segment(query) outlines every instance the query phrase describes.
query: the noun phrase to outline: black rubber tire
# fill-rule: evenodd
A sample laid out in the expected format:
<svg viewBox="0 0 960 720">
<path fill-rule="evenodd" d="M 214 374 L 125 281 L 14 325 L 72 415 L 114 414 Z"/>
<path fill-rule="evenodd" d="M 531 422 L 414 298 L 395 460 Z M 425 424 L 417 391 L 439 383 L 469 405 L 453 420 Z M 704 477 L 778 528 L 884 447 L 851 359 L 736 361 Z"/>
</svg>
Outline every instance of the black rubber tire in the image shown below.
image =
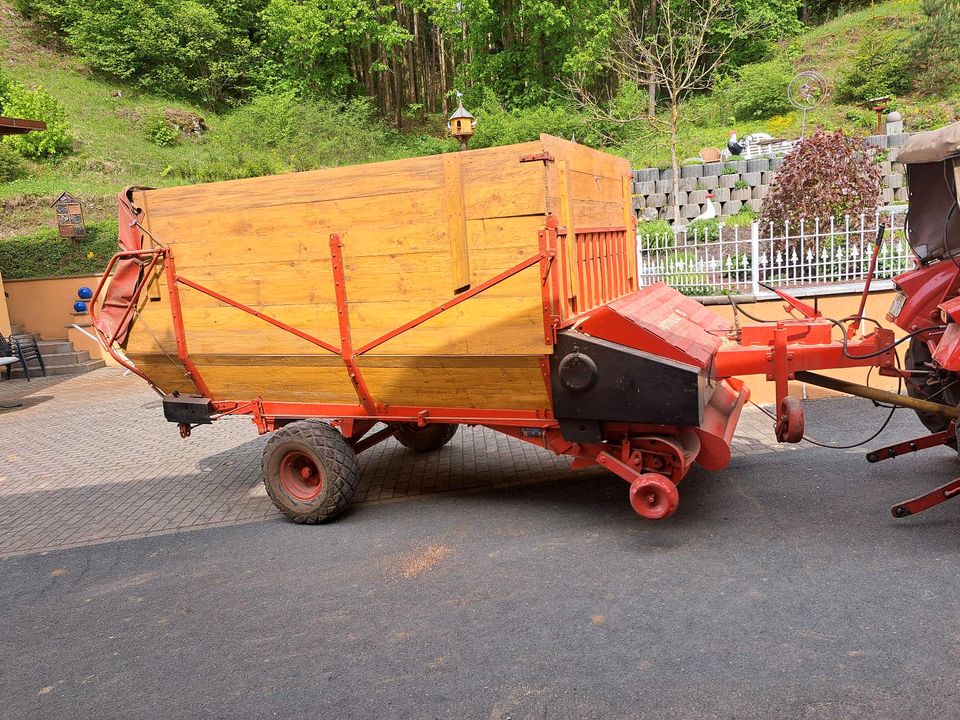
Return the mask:
<svg viewBox="0 0 960 720">
<path fill-rule="evenodd" d="M 925 342 L 915 338 L 910 342 L 904 358 L 904 365 L 907 370 L 922 369 L 928 369 L 926 364 L 931 362 L 932 356 Z M 908 393 L 911 397 L 938 402 L 953 406 L 960 405 L 960 392 L 954 387 L 949 387 L 936 398 L 931 398 L 929 393 L 925 393 L 908 380 L 905 384 Z M 937 415 L 916 411 L 917 416 L 923 425 L 932 433 L 942 432 L 947 429 L 950 423 L 950 419 Z"/>
<path fill-rule="evenodd" d="M 298 523 L 313 524 L 331 521 L 345 510 L 356 491 L 360 478 L 360 469 L 355 452 L 340 432 L 324 422 L 313 420 L 300 420 L 284 426 L 273 433 L 265 446 L 262 457 L 263 479 L 267 493 L 277 508 L 290 519 Z M 298 500 L 284 488 L 280 475 L 281 462 L 290 452 L 308 456 L 323 473 L 322 487 L 317 497 L 306 501 Z"/>
<path fill-rule="evenodd" d="M 455 424 L 431 424 L 421 427 L 413 423 L 402 423 L 395 436 L 398 442 L 407 447 L 419 452 L 426 452 L 438 449 L 449 443 L 455 435 L 459 426 Z"/>
</svg>

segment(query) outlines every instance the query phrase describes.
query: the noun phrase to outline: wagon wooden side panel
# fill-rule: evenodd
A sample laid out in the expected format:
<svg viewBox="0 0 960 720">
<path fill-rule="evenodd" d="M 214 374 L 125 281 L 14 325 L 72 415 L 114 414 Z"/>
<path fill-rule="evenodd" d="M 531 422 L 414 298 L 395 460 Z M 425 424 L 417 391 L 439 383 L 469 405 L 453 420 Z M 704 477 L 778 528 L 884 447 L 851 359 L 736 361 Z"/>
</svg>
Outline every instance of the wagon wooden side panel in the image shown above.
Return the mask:
<svg viewBox="0 0 960 720">
<path fill-rule="evenodd" d="M 178 287 L 180 311 L 191 359 L 211 396 L 357 404 L 360 399 L 339 354 L 341 331 L 329 237 L 339 237 L 352 347 L 376 344 L 358 354 L 357 366 L 374 401 L 398 405 L 549 410 L 542 360 L 553 348 L 545 329 L 543 268 L 535 261 L 450 309 L 389 338 L 385 334 L 538 255 L 547 216 L 560 210 L 559 176 L 570 182 L 567 222 L 623 223 L 622 183 L 629 170 L 626 162 L 546 135 L 537 142 L 448 155 L 180 188 L 138 191 L 133 195 L 147 239 L 172 249 L 177 275 L 331 345 L 331 350 L 263 321 L 189 285 Z M 164 391 L 199 392 L 179 358 L 167 277 L 158 268 L 141 297 L 124 349 L 131 360 Z"/>
</svg>

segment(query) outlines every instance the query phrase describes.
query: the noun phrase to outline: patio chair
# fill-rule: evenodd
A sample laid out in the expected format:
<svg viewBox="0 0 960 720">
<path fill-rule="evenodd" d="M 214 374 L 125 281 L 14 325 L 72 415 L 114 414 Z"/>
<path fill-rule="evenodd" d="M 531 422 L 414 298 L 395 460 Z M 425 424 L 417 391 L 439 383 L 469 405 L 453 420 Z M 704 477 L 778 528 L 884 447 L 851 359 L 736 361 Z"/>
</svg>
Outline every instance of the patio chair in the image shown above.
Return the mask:
<svg viewBox="0 0 960 720">
<path fill-rule="evenodd" d="M 21 357 L 19 352 L 12 342 L 9 342 L 0 334 L 0 366 L 6 370 L 7 381 L 12 379 L 12 366 L 19 362 L 24 369 L 25 375 L 29 378 L 25 360 Z"/>
<path fill-rule="evenodd" d="M 43 376 L 47 375 L 45 364 L 35 337 L 31 335 L 21 335 L 10 338 L 24 370 L 25 375 L 28 381 L 30 380 L 30 375 L 28 363 L 34 359 L 37 361 Z"/>
</svg>

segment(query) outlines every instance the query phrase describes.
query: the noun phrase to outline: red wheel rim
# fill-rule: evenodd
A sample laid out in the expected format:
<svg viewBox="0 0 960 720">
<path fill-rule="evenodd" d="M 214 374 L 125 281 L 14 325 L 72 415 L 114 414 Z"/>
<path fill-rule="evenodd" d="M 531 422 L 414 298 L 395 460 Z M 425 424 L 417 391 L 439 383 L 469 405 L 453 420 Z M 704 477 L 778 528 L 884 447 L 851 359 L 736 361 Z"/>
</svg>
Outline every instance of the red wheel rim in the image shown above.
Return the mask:
<svg viewBox="0 0 960 720">
<path fill-rule="evenodd" d="M 307 453 L 300 451 L 290 451 L 282 458 L 279 468 L 279 478 L 282 487 L 287 494 L 298 501 L 309 502 L 317 498 L 322 492 L 324 481 L 323 472 L 315 460 Z"/>
<path fill-rule="evenodd" d="M 676 510 L 679 504 L 679 494 L 675 485 L 669 478 L 652 473 L 639 476 L 631 484 L 629 496 L 632 507 L 642 517 L 653 520 L 666 518 Z"/>
</svg>

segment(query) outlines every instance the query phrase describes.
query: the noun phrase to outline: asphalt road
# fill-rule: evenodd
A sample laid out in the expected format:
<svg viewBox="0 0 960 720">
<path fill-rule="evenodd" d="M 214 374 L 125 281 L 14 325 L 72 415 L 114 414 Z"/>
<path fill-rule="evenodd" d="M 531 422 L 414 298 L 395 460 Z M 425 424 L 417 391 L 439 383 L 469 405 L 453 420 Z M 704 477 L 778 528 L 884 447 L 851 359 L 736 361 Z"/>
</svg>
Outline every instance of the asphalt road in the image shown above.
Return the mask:
<svg viewBox="0 0 960 720">
<path fill-rule="evenodd" d="M 960 602 L 957 598 L 960 501 L 899 522 L 888 515 L 889 505 L 953 478 L 959 465 L 945 448 L 871 467 L 861 451 L 834 451 L 809 447 L 741 456 L 723 473 L 696 472 L 681 485 L 681 510 L 667 522 L 644 522 L 632 513 L 623 481 L 612 478 L 575 480 L 361 507 L 330 526 L 302 527 L 279 520 L 0 560 L 0 715 L 4 718 L 769 718 L 960 718 Z M 821 436 L 839 438 L 847 427 L 863 427 L 867 413 L 859 402 L 823 401 L 810 411 Z M 906 439 L 920 427 L 904 413 L 886 439 Z"/>
</svg>

